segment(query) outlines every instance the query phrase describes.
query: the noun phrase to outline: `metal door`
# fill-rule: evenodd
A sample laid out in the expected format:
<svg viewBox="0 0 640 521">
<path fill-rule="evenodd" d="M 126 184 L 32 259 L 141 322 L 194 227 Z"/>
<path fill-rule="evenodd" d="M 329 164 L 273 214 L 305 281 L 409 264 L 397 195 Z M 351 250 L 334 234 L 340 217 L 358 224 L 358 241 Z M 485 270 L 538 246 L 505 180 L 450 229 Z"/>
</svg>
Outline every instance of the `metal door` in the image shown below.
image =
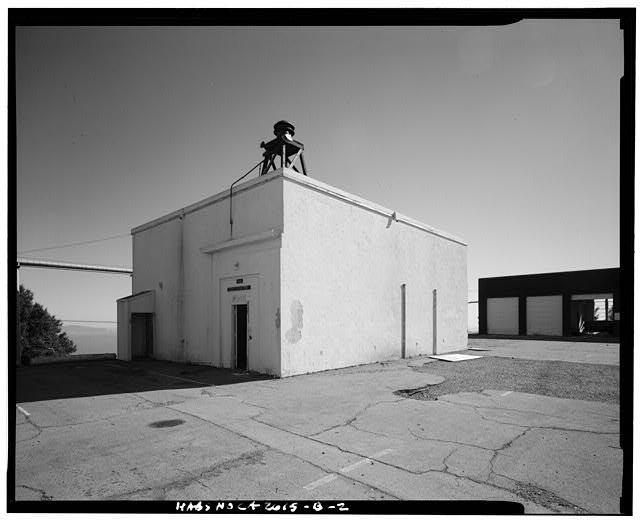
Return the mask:
<svg viewBox="0 0 640 521">
<path fill-rule="evenodd" d="M 234 306 L 234 326 L 235 348 L 235 368 L 245 370 L 249 367 L 248 366 L 248 304 L 239 304 Z"/>
<path fill-rule="evenodd" d="M 519 332 L 519 317 L 518 313 L 519 307 L 519 301 L 518 297 L 510 297 L 506 298 L 487 298 L 487 330 L 488 334 L 506 334 L 517 335 Z"/>
</svg>

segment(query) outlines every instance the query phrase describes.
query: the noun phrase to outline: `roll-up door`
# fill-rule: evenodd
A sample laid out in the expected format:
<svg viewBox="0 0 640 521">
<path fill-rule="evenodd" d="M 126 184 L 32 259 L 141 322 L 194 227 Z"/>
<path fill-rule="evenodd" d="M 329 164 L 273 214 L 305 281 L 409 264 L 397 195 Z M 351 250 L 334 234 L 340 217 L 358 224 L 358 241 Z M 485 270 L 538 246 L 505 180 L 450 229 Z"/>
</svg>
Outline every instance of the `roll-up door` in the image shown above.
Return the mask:
<svg viewBox="0 0 640 521">
<path fill-rule="evenodd" d="M 527 335 L 547 335 L 562 336 L 562 295 L 554 295 L 552 296 L 547 296 L 527 297 L 526 301 L 527 305 L 526 315 L 527 317 Z"/>
<path fill-rule="evenodd" d="M 510 297 L 508 298 L 487 298 L 487 330 L 488 334 L 508 334 L 517 335 L 519 332 L 518 307 L 518 297 Z"/>
</svg>

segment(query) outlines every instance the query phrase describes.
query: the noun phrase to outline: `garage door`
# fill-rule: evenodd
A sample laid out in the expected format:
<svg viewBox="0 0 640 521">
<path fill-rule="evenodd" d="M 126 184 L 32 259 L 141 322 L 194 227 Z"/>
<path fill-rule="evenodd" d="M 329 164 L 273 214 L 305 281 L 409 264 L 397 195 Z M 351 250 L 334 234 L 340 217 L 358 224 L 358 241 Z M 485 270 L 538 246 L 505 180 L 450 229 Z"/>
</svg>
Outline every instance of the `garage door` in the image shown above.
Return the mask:
<svg viewBox="0 0 640 521">
<path fill-rule="evenodd" d="M 510 298 L 487 298 L 487 330 L 488 334 L 508 334 L 517 335 L 519 331 L 518 308 L 518 297 Z"/>
<path fill-rule="evenodd" d="M 551 335 L 562 336 L 562 295 L 551 296 L 527 297 L 527 309 L 526 313 L 527 319 L 527 335 Z"/>
</svg>

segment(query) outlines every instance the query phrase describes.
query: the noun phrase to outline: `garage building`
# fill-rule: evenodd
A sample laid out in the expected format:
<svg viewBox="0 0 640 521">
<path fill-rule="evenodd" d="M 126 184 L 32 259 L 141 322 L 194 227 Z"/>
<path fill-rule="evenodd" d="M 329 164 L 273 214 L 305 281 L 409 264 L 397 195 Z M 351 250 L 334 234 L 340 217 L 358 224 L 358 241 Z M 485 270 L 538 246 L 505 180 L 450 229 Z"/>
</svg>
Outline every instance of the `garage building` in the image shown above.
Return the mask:
<svg viewBox="0 0 640 521">
<path fill-rule="evenodd" d="M 284 166 L 234 186 L 230 203 L 230 189 L 133 229 L 133 294 L 118 300 L 118 359 L 127 360 L 139 356 L 249 370 L 280 376 L 286 376 L 422 354 L 445 353 L 467 347 L 467 254 L 465 241 L 297 172 L 285 159 Z"/>
<path fill-rule="evenodd" d="M 619 268 L 589 270 L 486 278 L 479 279 L 479 334 L 553 336 L 608 335 L 619 336 Z"/>
</svg>

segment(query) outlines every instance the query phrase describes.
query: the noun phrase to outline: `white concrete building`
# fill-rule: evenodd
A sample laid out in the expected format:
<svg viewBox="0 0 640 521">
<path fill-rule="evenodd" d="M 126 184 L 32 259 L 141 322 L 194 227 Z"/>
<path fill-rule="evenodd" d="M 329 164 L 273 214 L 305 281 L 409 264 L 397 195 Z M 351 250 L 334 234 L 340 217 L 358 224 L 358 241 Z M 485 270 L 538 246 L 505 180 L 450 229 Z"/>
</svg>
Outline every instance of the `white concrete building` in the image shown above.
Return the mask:
<svg viewBox="0 0 640 521">
<path fill-rule="evenodd" d="M 118 301 L 118 359 L 127 360 L 137 356 L 234 368 L 244 368 L 281 377 L 422 354 L 443 353 L 463 349 L 467 343 L 467 244 L 455 237 L 284 167 L 238 185 L 233 189 L 233 237 L 231 233 L 229 190 L 133 229 L 133 295 Z"/>
</svg>

